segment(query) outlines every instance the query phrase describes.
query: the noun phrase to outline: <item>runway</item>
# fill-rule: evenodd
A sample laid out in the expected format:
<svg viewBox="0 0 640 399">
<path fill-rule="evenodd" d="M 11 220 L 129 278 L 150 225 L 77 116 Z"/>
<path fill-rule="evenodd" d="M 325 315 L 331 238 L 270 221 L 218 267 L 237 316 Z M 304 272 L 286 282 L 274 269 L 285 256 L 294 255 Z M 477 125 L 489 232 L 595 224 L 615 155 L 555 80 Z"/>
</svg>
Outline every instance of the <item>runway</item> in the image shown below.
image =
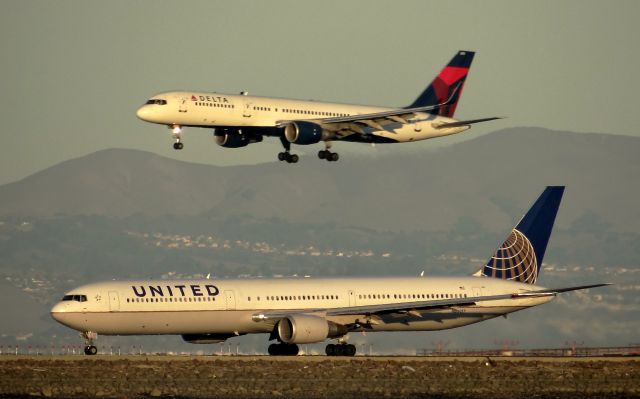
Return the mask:
<svg viewBox="0 0 640 399">
<path fill-rule="evenodd" d="M 275 397 L 298 398 L 402 398 L 406 397 L 493 398 L 541 397 L 545 398 L 606 397 L 626 398 L 640 396 L 640 361 L 636 358 L 443 358 L 421 357 L 375 357 L 331 358 L 320 356 L 281 357 L 253 356 L 206 356 L 198 357 L 176 356 L 98 356 L 92 357 L 70 356 L 7 356 L 0 356 L 0 397 L 54 397 L 59 398 L 110 397 L 258 398 Z"/>
</svg>

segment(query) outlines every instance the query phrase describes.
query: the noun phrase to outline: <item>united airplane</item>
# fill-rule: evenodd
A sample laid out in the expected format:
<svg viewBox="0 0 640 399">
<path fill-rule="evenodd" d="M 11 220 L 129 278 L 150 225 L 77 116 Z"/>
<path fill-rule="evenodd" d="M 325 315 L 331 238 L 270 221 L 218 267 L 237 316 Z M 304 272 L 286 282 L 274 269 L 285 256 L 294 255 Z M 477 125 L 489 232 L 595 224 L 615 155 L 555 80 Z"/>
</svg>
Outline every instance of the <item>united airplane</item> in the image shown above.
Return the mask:
<svg viewBox="0 0 640 399">
<path fill-rule="evenodd" d="M 298 344 L 323 342 L 331 338 L 338 342 L 326 345 L 326 355 L 353 356 L 357 348 L 346 341 L 350 332 L 407 331 L 431 331 L 461 327 L 546 303 L 560 293 L 606 285 L 600 284 L 549 289 L 536 285 L 548 241 L 565 187 L 547 187 L 493 255 L 472 277 L 409 277 L 257 279 L 108 281 L 81 286 L 70 291 L 51 310 L 52 317 L 64 325 L 80 331 L 85 340 L 85 354 L 97 354 L 94 342 L 98 335 L 152 335 L 165 334 L 180 335 L 189 343 L 219 343 L 235 336 L 264 333 L 277 342 L 268 347 L 270 355 L 298 355 Z"/>
<path fill-rule="evenodd" d="M 343 141 L 373 143 L 397 143 L 417 141 L 460 133 L 470 128 L 472 124 L 497 119 L 496 117 L 460 121 L 453 118 L 470 67 L 475 53 L 471 51 L 459 51 L 432 82 L 411 105 L 400 108 L 391 108 L 252 96 L 243 91 L 240 95 L 181 91 L 161 93 L 153 96 L 137 110 L 137 117 L 144 121 L 169 126 L 174 139 L 173 149 L 179 150 L 183 148 L 182 135 L 183 127 L 213 128 L 216 143 L 225 148 L 238 148 L 263 141 L 263 137 L 278 137 L 285 150 L 277 155 L 279 160 L 294 163 L 298 161 L 298 155 L 291 153 L 291 145 L 310 145 L 323 142 L 326 147 L 318 152 L 318 158 L 336 162 L 340 155 L 329 150 L 333 141 Z"/>
</svg>

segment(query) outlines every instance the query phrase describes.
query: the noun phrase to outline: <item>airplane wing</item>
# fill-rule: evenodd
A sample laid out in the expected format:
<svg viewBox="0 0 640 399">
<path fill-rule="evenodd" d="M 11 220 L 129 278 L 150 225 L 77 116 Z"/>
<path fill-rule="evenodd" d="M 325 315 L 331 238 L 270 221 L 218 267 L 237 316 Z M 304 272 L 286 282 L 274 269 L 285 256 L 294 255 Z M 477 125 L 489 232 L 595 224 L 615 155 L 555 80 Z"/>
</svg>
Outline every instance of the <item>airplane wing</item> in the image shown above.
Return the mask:
<svg viewBox="0 0 640 399">
<path fill-rule="evenodd" d="M 300 313 L 330 316 L 355 315 L 376 315 L 397 313 L 400 314 L 409 314 L 420 317 L 419 310 L 440 309 L 463 306 L 469 306 L 474 305 L 479 302 L 487 301 L 536 297 L 554 296 L 560 293 L 610 285 L 608 282 L 598 284 L 550 289 L 546 289 L 507 294 L 461 298 L 408 302 L 385 304 L 354 306 L 338 308 L 322 308 L 298 310 L 278 311 L 265 311 L 252 316 L 253 321 L 276 321 L 285 317 Z"/>
<path fill-rule="evenodd" d="M 438 300 L 407 302 L 391 304 L 371 305 L 358 306 L 343 308 L 339 308 L 327 310 L 326 314 L 331 316 L 342 315 L 364 314 L 366 315 L 396 313 L 409 313 L 423 310 L 447 308 L 455 306 L 467 306 L 476 304 L 477 302 L 532 297 L 554 296 L 559 293 L 604 286 L 611 284 L 595 284 L 585 286 L 567 287 L 555 289 L 548 289 L 509 294 L 461 298 Z"/>
<path fill-rule="evenodd" d="M 418 113 L 427 113 L 450 104 L 456 98 L 456 94 L 462 85 L 462 81 L 453 89 L 449 98 L 445 101 L 439 104 L 419 107 L 403 108 L 373 113 L 347 116 L 312 119 L 307 120 L 316 123 L 326 130 L 334 132 L 339 139 L 355 134 L 364 135 L 364 128 L 369 127 L 378 130 L 384 130 L 385 126 L 396 123 L 405 124 L 413 123 L 413 119 L 419 117 Z M 498 117 L 487 118 L 443 124 L 435 127 L 439 129 L 462 126 L 470 124 L 499 119 Z M 297 120 L 282 120 L 277 123 L 277 127 L 282 127 Z"/>
</svg>

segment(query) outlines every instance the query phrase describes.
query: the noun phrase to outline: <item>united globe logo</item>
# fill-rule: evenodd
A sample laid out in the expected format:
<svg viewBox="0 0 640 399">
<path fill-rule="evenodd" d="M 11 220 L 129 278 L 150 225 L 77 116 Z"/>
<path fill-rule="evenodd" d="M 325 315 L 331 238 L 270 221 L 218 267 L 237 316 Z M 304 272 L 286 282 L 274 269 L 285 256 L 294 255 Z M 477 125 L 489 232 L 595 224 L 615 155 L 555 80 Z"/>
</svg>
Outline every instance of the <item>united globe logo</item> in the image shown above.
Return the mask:
<svg viewBox="0 0 640 399">
<path fill-rule="evenodd" d="M 509 236 L 492 257 L 482 270 L 482 275 L 488 277 L 507 279 L 532 284 L 537 281 L 538 267 L 535 252 L 531 243 L 527 237 L 519 231 L 514 229 Z"/>
</svg>

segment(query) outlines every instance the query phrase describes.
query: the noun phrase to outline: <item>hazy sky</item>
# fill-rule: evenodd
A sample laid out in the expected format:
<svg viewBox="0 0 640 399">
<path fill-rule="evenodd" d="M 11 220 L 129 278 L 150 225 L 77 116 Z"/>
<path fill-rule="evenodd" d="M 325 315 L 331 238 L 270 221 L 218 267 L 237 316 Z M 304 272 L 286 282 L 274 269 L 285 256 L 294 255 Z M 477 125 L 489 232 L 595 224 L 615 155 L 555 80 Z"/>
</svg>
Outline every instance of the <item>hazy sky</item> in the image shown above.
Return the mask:
<svg viewBox="0 0 640 399">
<path fill-rule="evenodd" d="M 636 1 L 405 1 L 227 1 L 4 1 L 0 3 L 0 95 L 3 146 L 0 150 L 0 184 L 13 181 L 61 161 L 106 148 L 118 147 L 142 149 L 189 161 L 221 165 L 273 161 L 281 146 L 274 140 L 237 150 L 224 149 L 214 144 L 210 130 L 186 129 L 184 150 L 175 153 L 167 128 L 137 121 L 134 110 L 153 93 L 175 89 L 206 90 L 235 93 L 246 90 L 252 94 L 391 106 L 409 104 L 459 48 L 478 51 L 456 117 L 508 116 L 506 120 L 479 125 L 463 136 L 467 138 L 509 126 L 539 126 L 572 131 L 640 135 L 638 105 L 640 58 L 638 50 L 640 2 Z M 458 137 L 383 148 L 344 143 L 334 146 L 343 154 L 423 148 L 462 139 Z M 297 149 L 299 153 L 316 152 L 320 145 Z"/>
</svg>

